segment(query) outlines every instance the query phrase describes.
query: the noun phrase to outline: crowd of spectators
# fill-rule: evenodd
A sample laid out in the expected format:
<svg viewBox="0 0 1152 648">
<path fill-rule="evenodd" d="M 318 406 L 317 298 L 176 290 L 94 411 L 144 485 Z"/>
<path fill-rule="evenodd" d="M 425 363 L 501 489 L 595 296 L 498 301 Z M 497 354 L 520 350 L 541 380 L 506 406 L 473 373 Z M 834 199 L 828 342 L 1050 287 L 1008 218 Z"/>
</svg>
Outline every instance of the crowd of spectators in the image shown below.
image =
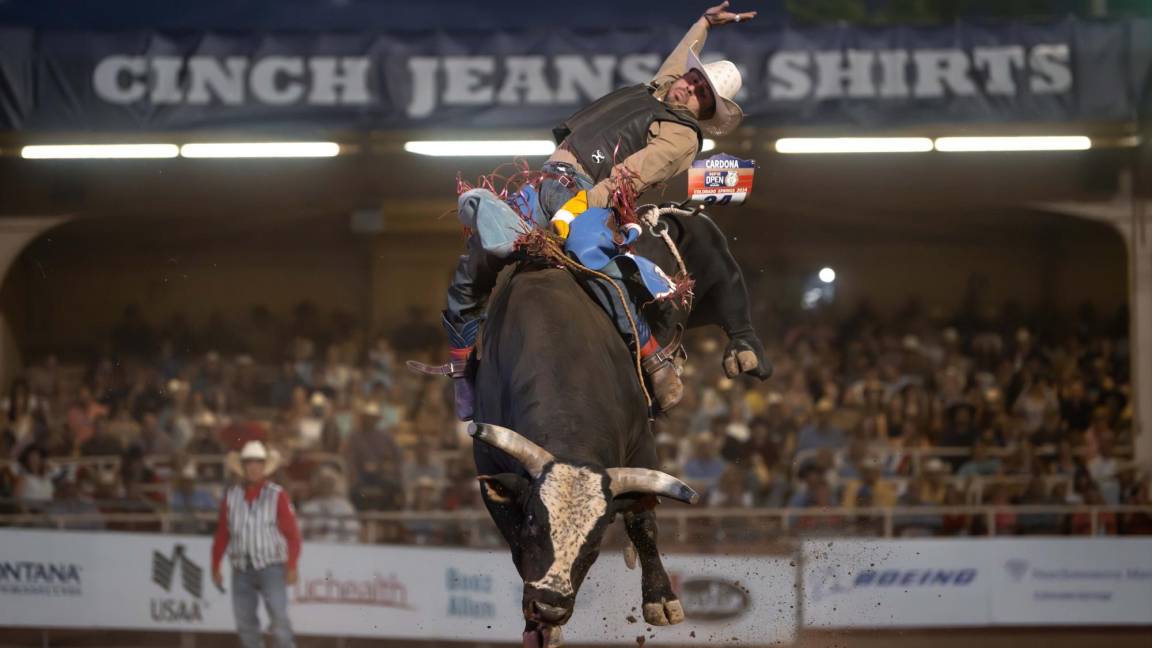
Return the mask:
<svg viewBox="0 0 1152 648">
<path fill-rule="evenodd" d="M 786 521 L 797 530 L 832 530 L 865 518 L 872 507 L 933 507 L 967 505 L 1151 505 L 1148 474 L 1134 464 L 1125 326 L 1101 320 L 1087 307 L 1074 314 L 1023 314 L 1018 308 L 978 309 L 969 304 L 950 317 L 930 315 L 914 302 L 884 317 L 863 304 L 845 316 L 829 306 L 768 317 L 760 328 L 776 372 L 768 382 L 724 378 L 719 361 L 725 340 L 712 330 L 691 335 L 684 403 L 654 424 L 661 468 L 694 485 L 711 508 L 793 508 Z M 206 532 L 227 474 L 223 455 L 256 438 L 278 448 L 289 459 L 279 475 L 299 507 L 305 539 L 352 542 L 364 535 L 357 511 L 449 511 L 481 508 L 465 426 L 453 419 L 448 382 L 404 371 L 403 359 L 438 360 L 444 342 L 432 316 L 413 309 L 407 323 L 385 335 L 368 337 L 349 313 L 324 314 L 305 302 L 283 319 L 256 305 L 240 322 L 216 315 L 199 331 L 178 315 L 155 327 L 130 306 L 96 360 L 77 364 L 44 354 L 11 383 L 0 405 L 0 506 L 6 512 L 84 513 L 73 526 L 100 527 L 100 511 L 171 511 L 181 531 Z M 1063 515 L 1005 508 L 992 519 L 996 533 L 1152 533 L 1152 520 L 1145 514 Z M 934 509 L 899 520 L 907 533 L 988 534 L 989 517 Z M 413 518 L 396 532 L 414 542 L 443 541 L 443 524 Z"/>
</svg>

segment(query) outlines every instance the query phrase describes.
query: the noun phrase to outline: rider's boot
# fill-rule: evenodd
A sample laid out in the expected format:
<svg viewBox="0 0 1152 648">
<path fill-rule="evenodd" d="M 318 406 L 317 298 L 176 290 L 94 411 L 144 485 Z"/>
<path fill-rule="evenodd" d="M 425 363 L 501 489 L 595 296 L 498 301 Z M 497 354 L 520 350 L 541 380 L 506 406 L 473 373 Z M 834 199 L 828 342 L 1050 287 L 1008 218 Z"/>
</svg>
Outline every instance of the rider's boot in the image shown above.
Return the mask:
<svg viewBox="0 0 1152 648">
<path fill-rule="evenodd" d="M 475 406 L 475 391 L 472 377 L 468 373 L 468 359 L 473 347 L 458 348 L 452 347 L 449 351 L 451 359 L 448 364 L 450 371 L 449 376 L 453 379 L 454 407 L 457 418 L 462 421 L 469 421 L 473 419 Z"/>
<path fill-rule="evenodd" d="M 684 389 L 679 370 L 673 359 L 672 355 L 666 352 L 653 337 L 644 346 L 641 351 L 642 367 L 647 378 L 659 410 L 666 412 L 676 406 L 682 399 Z"/>
<path fill-rule="evenodd" d="M 458 326 L 451 323 L 446 314 L 442 321 L 449 339 L 449 362 L 438 366 L 431 366 L 415 361 L 408 361 L 407 365 L 411 370 L 428 375 L 447 375 L 453 379 L 454 397 L 454 406 L 457 417 L 463 421 L 473 420 L 475 404 L 475 393 L 472 373 L 469 369 L 470 357 L 476 341 L 481 319 L 472 320 Z"/>
</svg>

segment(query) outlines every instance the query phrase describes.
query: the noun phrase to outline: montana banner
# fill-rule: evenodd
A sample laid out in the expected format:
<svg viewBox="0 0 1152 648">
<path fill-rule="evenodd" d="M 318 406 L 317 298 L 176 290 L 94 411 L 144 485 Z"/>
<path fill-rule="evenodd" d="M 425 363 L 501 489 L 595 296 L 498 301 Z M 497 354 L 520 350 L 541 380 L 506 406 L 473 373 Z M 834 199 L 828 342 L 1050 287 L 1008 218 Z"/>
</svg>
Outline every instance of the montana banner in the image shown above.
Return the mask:
<svg viewBox="0 0 1152 648">
<path fill-rule="evenodd" d="M 298 135 L 335 129 L 508 128 L 549 128 L 581 106 L 620 86 L 648 81 L 682 35 L 683 29 L 664 26 L 647 30 L 431 32 L 401 34 L 132 31 L 118 32 L 60 31 L 0 27 L 0 131 L 138 131 L 197 130 L 291 131 Z M 707 42 L 704 59 L 729 58 L 741 68 L 745 83 L 738 99 L 751 126 L 899 127 L 924 124 L 1043 122 L 1127 122 L 1135 119 L 1148 82 L 1148 20 L 1081 21 L 1071 18 L 1053 23 L 873 28 L 845 25 L 803 28 L 754 26 L 716 31 Z"/>
<path fill-rule="evenodd" d="M 803 543 L 803 624 L 812 628 L 864 628 L 1063 625 L 1152 625 L 1152 538 L 997 538 L 993 539 L 836 540 L 810 541 Z"/>
<path fill-rule="evenodd" d="M 98 628 L 227 632 L 235 631 L 230 595 L 215 588 L 210 577 L 210 539 L 206 537 L 146 534 L 61 532 L 2 529 L 0 533 L 0 626 Z M 289 590 L 289 615 L 297 634 L 468 641 L 507 641 L 520 637 L 524 624 L 521 609 L 522 585 L 507 551 L 304 543 L 299 566 L 299 583 Z M 671 555 L 664 560 L 689 619 L 676 627 L 648 629 L 641 616 L 640 570 L 624 570 L 622 553 L 607 551 L 591 569 L 578 598 L 576 612 L 564 631 L 572 641 L 631 645 L 641 636 L 688 644 L 693 635 L 731 645 L 793 642 L 796 630 L 795 570 L 787 557 L 722 557 Z M 225 588 L 229 587 L 228 567 L 225 560 Z"/>
</svg>

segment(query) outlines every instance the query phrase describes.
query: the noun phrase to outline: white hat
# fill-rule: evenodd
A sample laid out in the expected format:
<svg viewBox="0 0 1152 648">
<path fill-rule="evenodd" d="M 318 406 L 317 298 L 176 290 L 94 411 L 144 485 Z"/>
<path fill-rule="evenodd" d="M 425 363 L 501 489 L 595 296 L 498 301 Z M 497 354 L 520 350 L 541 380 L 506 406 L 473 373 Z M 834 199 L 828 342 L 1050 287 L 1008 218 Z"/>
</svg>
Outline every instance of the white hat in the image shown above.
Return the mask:
<svg viewBox="0 0 1152 648">
<path fill-rule="evenodd" d="M 186 479 L 192 480 L 196 479 L 198 472 L 197 466 L 195 462 L 190 460 L 185 463 L 181 470 L 181 476 Z"/>
<path fill-rule="evenodd" d="M 240 476 L 244 476 L 243 462 L 249 460 L 265 462 L 263 473 L 266 478 L 279 470 L 281 462 L 281 454 L 273 448 L 269 448 L 259 441 L 253 440 L 246 443 L 239 453 L 232 451 L 226 456 L 225 465 L 230 472 Z"/>
<path fill-rule="evenodd" d="M 215 414 L 209 410 L 204 410 L 193 417 L 193 425 L 196 427 L 206 427 L 211 428 L 217 426 L 219 421 Z"/>
<path fill-rule="evenodd" d="M 743 110 L 731 99 L 739 92 L 742 85 L 742 76 L 735 64 L 727 60 L 723 60 L 704 64 L 692 48 L 689 47 L 687 69 L 697 69 L 702 72 L 715 98 L 715 111 L 713 117 L 699 122 L 702 131 L 709 135 L 720 136 L 729 133 L 739 126 L 743 118 Z"/>
<path fill-rule="evenodd" d="M 241 450 L 240 455 L 241 461 L 255 460 L 266 461 L 268 457 L 268 453 L 263 443 L 253 440 L 246 443 Z"/>
<path fill-rule="evenodd" d="M 947 472 L 948 468 L 939 458 L 934 457 L 925 462 L 922 470 L 927 473 L 942 473 Z"/>
</svg>

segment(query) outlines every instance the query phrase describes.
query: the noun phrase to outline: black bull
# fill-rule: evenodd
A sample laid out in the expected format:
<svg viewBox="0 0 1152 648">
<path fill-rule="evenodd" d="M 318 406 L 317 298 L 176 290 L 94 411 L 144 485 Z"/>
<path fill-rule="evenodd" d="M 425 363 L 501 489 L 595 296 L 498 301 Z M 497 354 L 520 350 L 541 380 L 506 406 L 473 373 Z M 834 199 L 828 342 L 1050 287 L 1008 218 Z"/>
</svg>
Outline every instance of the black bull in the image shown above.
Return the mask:
<svg viewBox="0 0 1152 648">
<path fill-rule="evenodd" d="M 554 627 L 568 622 L 581 582 L 598 555 L 603 533 L 618 511 L 623 514 L 627 534 L 636 549 L 642 571 L 642 595 L 645 621 L 658 626 L 682 621 L 683 611 L 659 558 L 653 494 L 691 501 L 696 495 L 681 482 L 653 470 L 658 466 L 654 439 L 632 356 L 611 322 L 566 270 L 521 268 L 492 298 L 482 344 L 482 358 L 477 370 L 476 437 L 488 443 L 474 443 L 474 456 L 487 509 L 511 548 L 514 562 L 524 582 L 525 645 L 541 644 Z M 664 312 L 649 316 L 658 338 L 664 341 L 677 319 L 690 325 L 719 324 L 730 338 L 723 360 L 728 375 L 746 373 L 765 380 L 770 372 L 752 325 L 744 280 L 720 230 L 706 216 L 663 217 L 696 283 L 692 315 Z M 662 240 L 645 233 L 637 249 L 670 272 L 676 271 L 674 259 Z"/>
</svg>

